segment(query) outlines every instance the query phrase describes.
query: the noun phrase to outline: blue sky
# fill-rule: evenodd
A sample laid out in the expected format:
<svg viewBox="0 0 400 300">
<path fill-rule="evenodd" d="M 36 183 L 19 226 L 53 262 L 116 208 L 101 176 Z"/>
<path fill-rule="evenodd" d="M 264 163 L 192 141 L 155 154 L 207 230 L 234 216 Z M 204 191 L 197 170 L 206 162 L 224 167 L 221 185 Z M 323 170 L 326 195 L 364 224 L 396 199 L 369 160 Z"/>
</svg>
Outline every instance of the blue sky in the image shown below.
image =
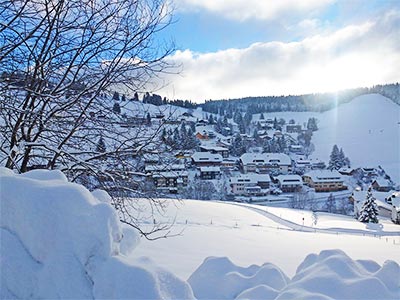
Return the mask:
<svg viewBox="0 0 400 300">
<path fill-rule="evenodd" d="M 400 65 L 399 43 L 400 29 L 400 1 L 370 0 L 281 0 L 277 1 L 251 0 L 170 0 L 175 9 L 174 16 L 174 23 L 163 32 L 165 39 L 174 38 L 178 51 L 168 59 L 182 65 L 181 74 L 164 78 L 168 85 L 161 91 L 170 98 L 182 98 L 200 102 L 206 99 L 214 99 L 250 96 L 293 94 L 312 92 L 321 92 L 388 82 L 400 81 L 398 69 Z"/>
</svg>

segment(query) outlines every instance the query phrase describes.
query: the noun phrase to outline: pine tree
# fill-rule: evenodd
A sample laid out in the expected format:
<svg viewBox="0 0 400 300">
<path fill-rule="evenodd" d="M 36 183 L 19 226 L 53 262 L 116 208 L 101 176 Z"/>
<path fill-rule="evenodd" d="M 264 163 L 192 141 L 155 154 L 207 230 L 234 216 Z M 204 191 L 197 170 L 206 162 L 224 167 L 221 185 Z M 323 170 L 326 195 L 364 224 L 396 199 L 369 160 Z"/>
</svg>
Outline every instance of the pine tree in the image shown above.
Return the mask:
<svg viewBox="0 0 400 300">
<path fill-rule="evenodd" d="M 151 125 L 151 117 L 149 113 L 147 113 L 146 118 L 146 125 L 149 126 Z"/>
<path fill-rule="evenodd" d="M 113 95 L 113 100 L 115 101 L 119 101 L 120 100 L 120 96 L 118 92 L 115 91 Z"/>
<path fill-rule="evenodd" d="M 330 160 L 328 165 L 328 169 L 331 170 L 337 170 L 341 168 L 342 166 L 339 148 L 338 149 L 337 145 L 334 145 L 332 149 L 332 151 L 330 155 Z"/>
<path fill-rule="evenodd" d="M 260 120 L 264 120 L 264 116 L 262 112 L 260 115 L 260 119 L 259 117 Z"/>
<path fill-rule="evenodd" d="M 114 103 L 113 110 L 114 113 L 119 114 L 121 113 L 121 109 L 119 103 L 115 102 L 117 103 Z"/>
<path fill-rule="evenodd" d="M 375 201 L 375 199 L 372 194 L 372 187 L 370 186 L 367 191 L 366 200 L 362 206 L 361 210 L 360 211 L 358 219 L 360 222 L 367 223 L 378 223 L 378 210 L 377 205 Z"/>
</svg>

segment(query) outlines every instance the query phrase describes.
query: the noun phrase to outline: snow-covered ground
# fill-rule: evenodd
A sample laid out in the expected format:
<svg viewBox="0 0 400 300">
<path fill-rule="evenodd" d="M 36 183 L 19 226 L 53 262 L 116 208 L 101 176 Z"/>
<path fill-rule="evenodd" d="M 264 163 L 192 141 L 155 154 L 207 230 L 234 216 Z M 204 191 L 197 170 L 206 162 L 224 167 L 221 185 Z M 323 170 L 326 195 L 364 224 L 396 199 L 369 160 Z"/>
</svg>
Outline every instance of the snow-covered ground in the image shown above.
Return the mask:
<svg viewBox="0 0 400 300">
<path fill-rule="evenodd" d="M 369 227 L 342 216 L 320 214 L 316 217 L 304 212 L 285 209 L 207 201 L 186 200 L 182 201 L 172 200 L 164 215 L 154 215 L 157 220 L 175 219 L 174 233 L 182 232 L 180 236 L 151 242 L 141 239 L 134 230 L 121 224 L 109 202 L 110 198 L 105 192 L 97 190 L 92 192 L 77 184 L 69 183 L 60 171 L 33 171 L 17 176 L 11 170 L 0 168 L 1 239 L 0 248 L 0 299 L 52 298 L 156 299 L 277 299 L 398 299 L 400 295 L 399 274 L 400 227 L 383 220 L 380 227 Z M 146 200 L 132 199 L 141 202 L 145 208 Z"/>
<path fill-rule="evenodd" d="M 135 256 L 145 255 L 149 256 L 155 261 L 173 272 L 183 279 L 187 279 L 206 257 L 211 256 L 221 257 L 226 256 L 234 263 L 243 267 L 253 264 L 261 265 L 267 261 L 278 266 L 290 277 L 294 275 L 297 267 L 309 253 L 316 253 L 328 249 L 341 249 L 354 259 L 371 259 L 381 264 L 390 259 L 400 263 L 400 226 L 392 224 L 389 220 L 381 220 L 379 228 L 371 227 L 354 220 L 350 217 L 322 213 L 318 213 L 317 224 L 313 225 L 314 220 L 311 212 L 300 211 L 288 209 L 257 206 L 241 205 L 208 201 L 185 200 L 170 206 L 166 214 L 172 217 L 176 217 L 176 223 L 172 231 L 177 233 L 183 231 L 181 236 L 149 242 L 143 239 L 135 252 Z M 264 214 L 265 209 L 271 214 Z M 303 227 L 302 220 L 303 216 L 305 218 Z"/>
</svg>

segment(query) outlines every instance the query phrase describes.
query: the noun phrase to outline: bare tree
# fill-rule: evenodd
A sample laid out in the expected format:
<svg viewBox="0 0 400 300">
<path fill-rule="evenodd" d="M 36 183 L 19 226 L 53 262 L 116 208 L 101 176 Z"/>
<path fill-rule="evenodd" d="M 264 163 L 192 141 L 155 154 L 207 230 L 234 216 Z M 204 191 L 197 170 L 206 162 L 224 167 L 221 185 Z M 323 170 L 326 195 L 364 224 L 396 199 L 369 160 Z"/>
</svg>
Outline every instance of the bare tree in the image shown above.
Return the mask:
<svg viewBox="0 0 400 300">
<path fill-rule="evenodd" d="M 159 122 L 147 127 L 140 121 L 142 117 L 121 103 L 122 113 L 118 114 L 113 111 L 111 96 L 115 90 L 139 92 L 149 88 L 160 73 L 174 71 L 173 66 L 168 64 L 164 58 L 174 51 L 172 43 L 161 42 L 158 33 L 171 23 L 171 12 L 164 0 L 93 0 L 18 0 L 16 1 L 0 1 L 0 163 L 21 173 L 35 168 L 60 169 L 66 173 L 72 181 L 81 182 L 92 188 L 99 187 L 106 189 L 113 197 L 113 205 L 120 211 L 121 221 L 138 228 L 145 237 L 166 227 L 157 223 L 147 230 L 142 229 L 141 222 L 147 222 L 136 213 L 140 210 L 134 201 L 128 200 L 128 196 L 144 196 L 141 187 L 144 175 L 139 168 L 143 153 L 159 153 L 159 134 L 163 124 Z M 104 143 L 104 151 L 98 151 L 97 144 L 101 136 Z M 163 204 L 153 199 L 154 209 L 163 209 Z"/>
</svg>

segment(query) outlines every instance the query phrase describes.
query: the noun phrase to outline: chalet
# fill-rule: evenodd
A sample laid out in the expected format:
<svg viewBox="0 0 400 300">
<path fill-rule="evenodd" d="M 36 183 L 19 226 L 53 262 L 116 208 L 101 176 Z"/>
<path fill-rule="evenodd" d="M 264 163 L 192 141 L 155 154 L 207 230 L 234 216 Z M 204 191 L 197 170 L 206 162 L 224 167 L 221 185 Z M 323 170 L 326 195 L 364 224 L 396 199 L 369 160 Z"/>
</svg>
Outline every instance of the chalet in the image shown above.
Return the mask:
<svg viewBox="0 0 400 300">
<path fill-rule="evenodd" d="M 200 172 L 200 178 L 204 180 L 208 180 L 215 179 L 219 177 L 221 173 L 221 171 L 220 167 L 212 166 L 204 166 L 206 167 L 201 167 L 199 168 Z"/>
<path fill-rule="evenodd" d="M 298 175 L 280 175 L 275 178 L 278 182 L 279 188 L 284 192 L 294 192 L 298 191 L 302 188 L 303 184 L 302 178 Z"/>
<path fill-rule="evenodd" d="M 209 152 L 215 154 L 220 154 L 223 158 L 227 158 L 229 155 L 229 151 L 227 148 L 223 147 L 215 146 L 202 145 L 199 148 L 201 153 L 202 152 Z"/>
<path fill-rule="evenodd" d="M 206 166 L 220 166 L 223 159 L 221 155 L 219 154 L 214 154 L 207 152 L 195 152 L 192 156 L 192 162 L 195 166 L 199 167 Z"/>
<path fill-rule="evenodd" d="M 343 184 L 344 181 L 341 175 L 337 171 L 323 170 L 313 170 L 303 175 L 302 179 L 304 183 L 310 187 L 315 189 L 316 192 L 331 192 L 345 190 L 348 188 Z"/>
<path fill-rule="evenodd" d="M 221 170 L 226 171 L 233 171 L 237 166 L 237 161 L 236 159 L 226 158 L 222 160 L 221 165 Z"/>
<path fill-rule="evenodd" d="M 144 157 L 144 161 L 145 165 L 151 165 L 158 164 L 160 161 L 160 155 L 158 154 L 145 154 Z"/>
<path fill-rule="evenodd" d="M 170 193 L 178 193 L 179 190 L 182 189 L 188 185 L 188 172 L 186 171 L 174 172 L 176 171 L 173 171 L 169 172 L 164 172 L 153 174 L 152 177 L 155 186 L 156 186 L 157 190 Z"/>
<path fill-rule="evenodd" d="M 273 136 L 279 138 L 283 137 L 283 133 L 279 130 L 278 130 L 276 131 L 275 131 L 273 135 L 275 135 Z"/>
<path fill-rule="evenodd" d="M 198 120 L 196 124 L 196 126 L 205 126 L 209 124 L 209 122 L 207 120 L 201 119 L 202 120 Z"/>
<path fill-rule="evenodd" d="M 209 137 L 206 132 L 201 133 L 199 132 L 196 133 L 196 138 L 200 140 L 209 140 Z"/>
<path fill-rule="evenodd" d="M 291 171 L 292 163 L 290 158 L 288 155 L 281 153 L 244 153 L 240 158 L 239 164 L 242 169 L 244 173 L 252 172 L 261 173 L 269 173 L 273 172 L 275 173 L 286 174 Z"/>
<path fill-rule="evenodd" d="M 299 158 L 301 159 L 296 160 L 295 162 L 295 166 L 297 170 L 306 171 L 307 171 L 311 170 L 312 166 L 311 162 L 310 160 Z"/>
<path fill-rule="evenodd" d="M 317 159 L 313 160 L 311 160 L 311 166 L 312 170 L 324 170 L 326 168 L 326 164 L 324 162 Z"/>
<path fill-rule="evenodd" d="M 385 180 L 380 178 L 378 179 L 373 180 L 372 185 L 373 189 L 377 191 L 384 192 L 388 192 L 393 189 L 393 187 L 388 180 Z"/>
<path fill-rule="evenodd" d="M 373 178 L 374 178 L 378 176 L 377 170 L 375 168 L 371 167 L 363 167 L 365 168 L 361 168 L 361 170 L 363 174 L 364 177 Z"/>
<path fill-rule="evenodd" d="M 289 151 L 292 153 L 299 154 L 303 154 L 304 152 L 304 147 L 301 145 L 290 145 L 289 147 Z"/>
<path fill-rule="evenodd" d="M 301 125 L 289 124 L 287 125 L 286 126 L 286 132 L 289 133 L 297 133 L 301 131 L 302 127 Z"/>
<path fill-rule="evenodd" d="M 175 157 L 179 159 L 190 159 L 194 152 L 189 150 L 185 150 L 187 151 L 178 151 L 175 153 Z"/>
<path fill-rule="evenodd" d="M 349 176 L 353 176 L 356 172 L 356 170 L 352 168 L 344 167 L 343 167 L 338 170 L 338 172 L 342 175 Z"/>
<path fill-rule="evenodd" d="M 376 192 L 373 191 L 373 196 L 377 205 L 378 209 L 378 215 L 383 217 L 390 218 L 392 215 L 392 206 L 381 199 L 385 198 L 386 193 Z M 366 200 L 367 191 L 366 190 L 362 191 L 357 191 L 356 189 L 349 198 L 349 201 L 353 203 L 354 205 L 354 214 L 357 218 L 358 217 L 361 210 L 362 206 Z"/>
<path fill-rule="evenodd" d="M 259 174 L 246 174 L 239 177 L 234 177 L 230 178 L 230 184 L 233 194 L 237 195 L 252 196 L 261 196 L 269 194 L 269 188 L 271 180 L 268 174 L 263 175 Z"/>
</svg>

